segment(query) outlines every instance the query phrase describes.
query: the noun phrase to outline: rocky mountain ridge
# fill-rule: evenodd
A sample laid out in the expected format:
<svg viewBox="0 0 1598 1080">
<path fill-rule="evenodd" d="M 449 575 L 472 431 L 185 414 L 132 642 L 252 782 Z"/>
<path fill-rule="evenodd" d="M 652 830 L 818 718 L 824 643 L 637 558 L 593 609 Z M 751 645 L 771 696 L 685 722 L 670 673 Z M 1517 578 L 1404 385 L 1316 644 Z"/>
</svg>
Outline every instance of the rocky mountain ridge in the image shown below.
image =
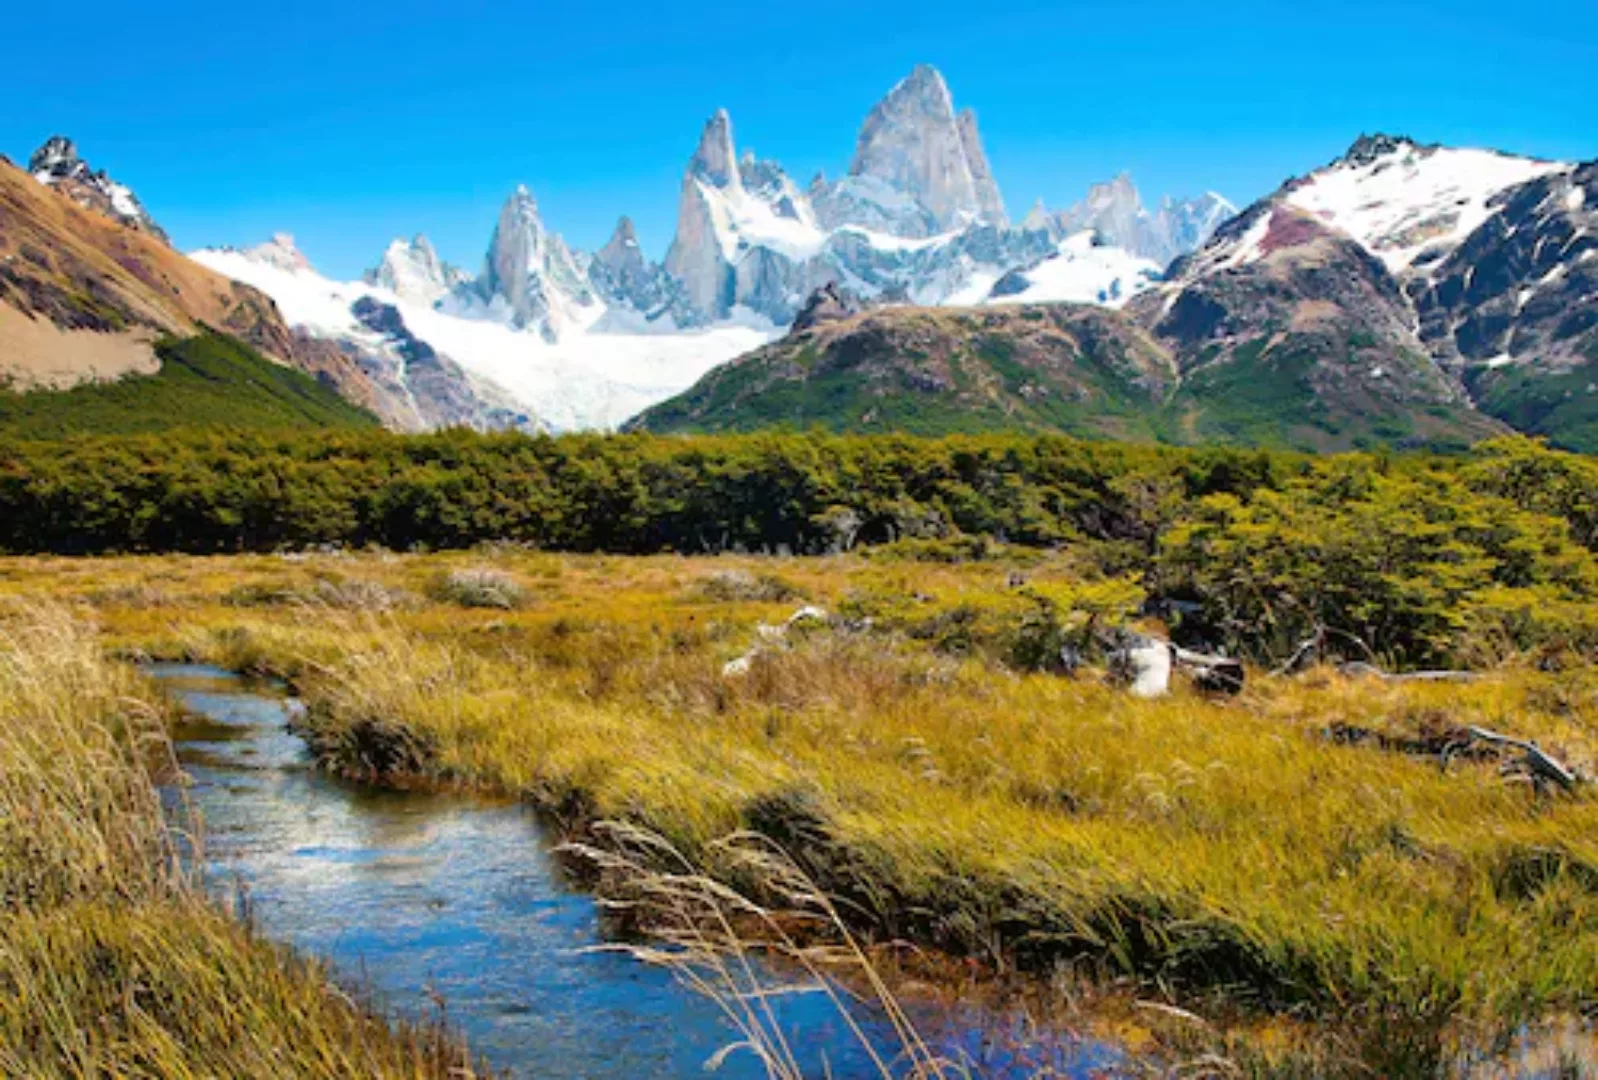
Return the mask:
<svg viewBox="0 0 1598 1080">
<path fill-rule="evenodd" d="M 609 242 L 592 254 L 571 249 L 544 221 L 532 191 L 519 187 L 504 201 L 480 271 L 474 276 L 444 264 L 424 237 L 394 241 L 360 283 L 332 283 L 271 245 L 245 252 L 200 252 L 199 259 L 269 290 L 307 330 L 347 348 L 369 330 L 348 308 L 360 294 L 397 307 L 411 333 L 460 366 L 486 392 L 503 387 L 527 413 L 558 429 L 620 424 L 624 400 L 645 406 L 679 391 L 732 352 L 781 335 L 815 289 L 831 282 L 875 303 L 967 304 L 1073 300 L 1116 307 L 1152 285 L 1163 267 L 1155 260 L 1130 253 L 1090 221 L 1071 234 L 1058 220 L 1041 229 L 1009 224 L 973 111 L 958 109 L 937 69 L 922 65 L 889 91 L 861 124 L 849 170 L 835 182 L 821 175 L 802 187 L 779 164 L 737 147 L 731 117 L 721 109 L 706 123 L 683 173 L 675 235 L 662 261 L 647 258 L 631 220 L 622 216 Z M 1181 235 L 1195 239 L 1214 223 L 1195 216 Z M 1179 230 L 1167 227 L 1162 244 L 1176 244 Z"/>
<path fill-rule="evenodd" d="M 1084 384 L 1098 387 L 1092 409 L 1124 421 L 1130 406 L 1148 435 L 1170 441 L 1280 444 L 1315 450 L 1365 445 L 1458 445 L 1514 426 L 1577 448 L 1598 448 L 1598 162 L 1581 166 L 1364 135 L 1342 156 L 1248 207 L 1111 315 L 1124 335 L 1141 332 L 1171 373 L 1156 394 L 1108 394 L 1102 383 L 1028 380 L 1026 395 L 1001 377 L 1018 354 L 1037 372 L 1049 366 L 1026 322 L 920 339 L 883 332 L 881 314 L 868 326 L 835 296 L 818 296 L 789 338 L 713 373 L 686 394 L 642 415 L 640 425 L 665 430 L 737 428 L 760 416 L 860 430 L 885 411 L 871 396 L 890 385 L 907 398 L 892 408 L 956 426 L 979 414 L 1000 425 L 1052 416 L 1067 431 L 1092 426 L 1081 410 L 1063 407 Z M 1146 217 L 1112 184 L 1087 200 L 1096 233 L 1126 233 Z M 862 393 L 814 392 L 838 366 L 822 360 L 840 355 L 857 374 Z M 967 384 L 947 383 L 920 370 L 917 359 L 960 357 Z M 995 289 L 1024 299 L 1029 275 L 1017 270 Z M 1096 369 L 1100 360 L 1089 350 L 1067 350 L 1055 359 Z M 1038 209 L 1022 225 L 1050 229 L 1053 217 Z M 974 385 L 991 390 L 983 402 L 970 399 Z M 1054 409 L 1038 408 L 1051 392 L 1061 399 Z M 1044 310 L 1023 307 L 1036 322 Z"/>
<path fill-rule="evenodd" d="M 30 156 L 27 170 L 35 179 L 62 192 L 83 207 L 105 215 L 126 226 L 149 233 L 164 243 L 169 243 L 167 235 L 155 222 L 131 188 L 112 179 L 104 170 L 96 171 L 80 158 L 73 140 L 55 134 Z"/>
<path fill-rule="evenodd" d="M 83 198 L 80 184 L 100 178 L 72 154 L 55 158 L 66 173 L 46 182 L 7 163 L 0 163 L 0 381 L 14 389 L 59 388 L 159 370 L 155 345 L 163 339 L 189 340 L 212 330 L 232 335 L 273 360 L 311 375 L 351 402 L 382 416 L 388 403 L 383 392 L 340 349 L 295 330 L 285 322 L 273 300 L 263 292 L 201 266 L 171 249 L 147 222 L 126 222 L 117 210 Z"/>
<path fill-rule="evenodd" d="M 1131 313 L 1186 353 L 1203 357 L 1217 376 L 1231 357 L 1248 359 L 1314 352 L 1325 361 L 1335 342 L 1347 342 L 1348 371 L 1379 371 L 1388 380 L 1403 370 L 1444 382 L 1491 417 L 1578 448 L 1598 449 L 1598 255 L 1598 166 L 1546 161 L 1490 151 L 1427 145 L 1403 136 L 1369 135 L 1357 139 L 1345 154 L 1260 200 L 1171 267 L 1165 281 L 1133 302 Z M 1258 385 L 1240 370 L 1229 377 Z M 1442 399 L 1418 408 L 1448 407 Z"/>
</svg>

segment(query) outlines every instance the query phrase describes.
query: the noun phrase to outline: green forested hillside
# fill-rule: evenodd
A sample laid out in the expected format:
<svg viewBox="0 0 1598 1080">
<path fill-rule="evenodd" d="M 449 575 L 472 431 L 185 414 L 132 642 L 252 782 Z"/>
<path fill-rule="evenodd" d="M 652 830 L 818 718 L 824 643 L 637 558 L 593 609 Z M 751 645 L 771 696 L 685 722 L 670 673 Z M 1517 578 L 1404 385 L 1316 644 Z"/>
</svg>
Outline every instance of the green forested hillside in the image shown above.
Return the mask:
<svg viewBox="0 0 1598 1080">
<path fill-rule="evenodd" d="M 1186 445 L 1258 446 L 1318 452 L 1385 447 L 1457 450 L 1506 430 L 1459 394 L 1427 358 L 1341 327 L 1262 332 L 1250 340 L 1176 347 L 1153 336 L 1120 312 L 1069 303 L 976 309 L 880 308 L 810 326 L 710 371 L 692 388 L 639 414 L 628 427 L 660 433 L 747 432 L 776 427 L 864 434 L 899 432 L 928 436 L 984 432 L 1055 432 L 1084 437 Z"/>
<path fill-rule="evenodd" d="M 86 383 L 66 390 L 0 391 L 0 435 L 29 439 L 53 439 L 76 434 L 128 434 L 157 432 L 179 427 L 218 427 L 260 429 L 315 427 L 368 428 L 377 426 L 377 418 L 350 403 L 312 377 L 270 361 L 244 343 L 222 334 L 208 333 L 186 339 L 166 338 L 156 346 L 162 367 L 154 375 L 129 375 L 112 382 Z"/>
</svg>

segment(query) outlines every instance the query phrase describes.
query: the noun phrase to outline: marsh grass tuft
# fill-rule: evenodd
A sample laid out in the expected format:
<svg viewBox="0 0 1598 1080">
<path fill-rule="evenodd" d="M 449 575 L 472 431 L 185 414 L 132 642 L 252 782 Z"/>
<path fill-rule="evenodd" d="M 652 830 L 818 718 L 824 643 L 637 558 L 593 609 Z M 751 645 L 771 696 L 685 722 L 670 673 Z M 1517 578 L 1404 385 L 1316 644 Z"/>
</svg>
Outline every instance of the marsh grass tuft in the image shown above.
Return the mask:
<svg viewBox="0 0 1598 1080">
<path fill-rule="evenodd" d="M 710 843 L 702 856 L 716 865 L 717 873 L 706 873 L 659 835 L 621 822 L 599 822 L 592 827 L 593 843 L 568 843 L 560 850 L 590 867 L 609 911 L 647 934 L 645 941 L 613 946 L 645 962 L 670 970 L 680 982 L 715 1003 L 741 1037 L 712 1056 L 708 1068 L 739 1052 L 753 1054 L 771 1080 L 804 1080 L 809 1074 L 778 1013 L 782 998 L 803 994 L 823 996 L 881 1080 L 964 1080 L 972 1075 L 962 1063 L 940 1056 L 929 1045 L 831 899 L 778 847 L 760 833 L 737 833 Z M 872 1019 L 881 1019 L 882 1035 L 869 1029 Z"/>
<path fill-rule="evenodd" d="M 335 987 L 321 968 L 273 946 L 207 899 L 192 861 L 183 860 L 155 781 L 178 776 L 160 697 L 130 668 L 105 661 L 98 633 L 62 608 L 31 605 L 0 610 L 0 1075 L 38 1078 L 98 1076 L 360 1078 L 462 1078 L 477 1075 L 464 1048 L 441 1025 L 391 1026 L 374 1012 Z M 178 825 L 199 832 L 179 811 Z"/>
<path fill-rule="evenodd" d="M 523 605 L 527 599 L 526 590 L 508 573 L 494 568 L 468 568 L 450 571 L 435 582 L 432 591 L 435 599 L 467 608 L 481 608 L 503 610 L 512 610 Z"/>
</svg>

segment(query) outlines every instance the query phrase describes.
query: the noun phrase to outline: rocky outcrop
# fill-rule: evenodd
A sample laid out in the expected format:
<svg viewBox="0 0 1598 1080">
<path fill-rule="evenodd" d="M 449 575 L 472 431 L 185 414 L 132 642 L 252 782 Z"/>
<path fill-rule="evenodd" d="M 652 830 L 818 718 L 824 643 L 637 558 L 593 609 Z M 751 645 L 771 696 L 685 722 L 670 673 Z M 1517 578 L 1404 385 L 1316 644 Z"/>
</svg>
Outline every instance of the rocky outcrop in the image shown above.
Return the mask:
<svg viewBox="0 0 1598 1080">
<path fill-rule="evenodd" d="M 95 171 L 80 158 L 72 139 L 57 135 L 52 137 L 30 157 L 28 171 L 37 180 L 60 191 L 82 206 L 111 218 L 120 224 L 149 233 L 164 243 L 169 242 L 165 233 L 154 221 L 130 187 L 112 180 L 105 171 Z"/>
<path fill-rule="evenodd" d="M 834 283 L 830 282 L 812 293 L 792 324 L 789 334 L 798 334 L 824 323 L 843 321 L 859 313 L 864 306 L 858 297 Z"/>
</svg>

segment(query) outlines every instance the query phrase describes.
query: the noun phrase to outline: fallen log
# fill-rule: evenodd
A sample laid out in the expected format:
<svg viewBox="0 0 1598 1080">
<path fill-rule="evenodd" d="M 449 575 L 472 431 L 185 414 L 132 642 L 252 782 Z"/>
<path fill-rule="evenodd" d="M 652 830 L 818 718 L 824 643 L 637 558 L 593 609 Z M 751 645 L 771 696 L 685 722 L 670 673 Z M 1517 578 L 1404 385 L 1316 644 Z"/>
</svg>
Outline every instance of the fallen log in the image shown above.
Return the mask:
<svg viewBox="0 0 1598 1080">
<path fill-rule="evenodd" d="M 1204 654 L 1178 647 L 1172 647 L 1177 663 L 1189 669 L 1196 685 L 1202 690 L 1236 695 L 1244 688 L 1245 673 L 1242 661 L 1224 656 Z"/>
<path fill-rule="evenodd" d="M 1466 730 L 1472 740 L 1513 748 L 1522 751 L 1523 763 L 1537 781 L 1552 781 L 1566 791 L 1572 790 L 1581 782 L 1581 778 L 1576 772 L 1541 749 L 1535 742 L 1506 735 L 1476 726 L 1468 726 Z"/>
<path fill-rule="evenodd" d="M 1356 677 L 1371 677 L 1392 683 L 1415 682 L 1457 682 L 1462 683 L 1478 681 L 1483 676 L 1478 672 L 1451 670 L 1427 670 L 1411 672 L 1393 673 L 1386 672 L 1370 663 L 1356 661 L 1345 663 L 1339 666 L 1339 672 L 1347 676 Z"/>
</svg>

